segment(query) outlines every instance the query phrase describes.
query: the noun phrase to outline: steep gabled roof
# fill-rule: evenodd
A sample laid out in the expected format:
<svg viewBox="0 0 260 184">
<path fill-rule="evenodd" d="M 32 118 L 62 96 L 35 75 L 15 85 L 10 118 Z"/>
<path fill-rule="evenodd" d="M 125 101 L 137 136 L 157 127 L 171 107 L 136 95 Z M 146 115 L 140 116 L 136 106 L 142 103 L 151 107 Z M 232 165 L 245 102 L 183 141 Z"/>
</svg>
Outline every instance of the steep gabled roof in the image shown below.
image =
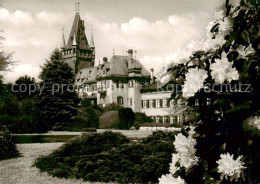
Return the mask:
<svg viewBox="0 0 260 184">
<path fill-rule="evenodd" d="M 110 68 L 105 76 L 106 77 L 112 77 L 110 76 L 118 77 L 128 77 L 128 56 L 126 56 L 114 55 L 106 65 L 103 66 L 106 68 Z M 141 76 L 144 77 L 150 77 L 150 74 L 147 70 L 138 60 L 134 60 L 135 66 L 139 68 L 140 66 L 141 68 Z M 103 71 L 99 71 L 98 73 L 98 77 L 104 77 L 104 76 L 102 72 Z M 109 67 L 107 66 L 108 64 L 109 66 Z"/>
<path fill-rule="evenodd" d="M 96 82 L 97 74 L 97 69 L 96 67 L 93 67 L 89 68 L 84 68 L 80 70 L 77 74 L 76 79 L 76 83 L 77 85 L 81 85 L 85 83 L 91 83 Z"/>
<path fill-rule="evenodd" d="M 80 18 L 80 17 L 79 13 L 76 13 L 72 26 L 69 38 L 68 39 L 67 46 L 66 44 L 66 49 L 71 49 L 73 44 L 73 38 L 75 33 L 76 38 L 76 42 L 78 46 L 79 49 L 86 50 L 90 49 L 85 32 L 84 20 L 83 22 Z"/>
</svg>

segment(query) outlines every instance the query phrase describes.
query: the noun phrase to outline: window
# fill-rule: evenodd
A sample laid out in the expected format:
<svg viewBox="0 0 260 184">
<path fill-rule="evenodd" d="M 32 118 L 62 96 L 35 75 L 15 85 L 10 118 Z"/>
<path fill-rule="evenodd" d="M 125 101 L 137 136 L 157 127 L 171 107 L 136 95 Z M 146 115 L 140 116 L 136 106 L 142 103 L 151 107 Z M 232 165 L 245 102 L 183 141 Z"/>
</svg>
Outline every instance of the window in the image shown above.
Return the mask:
<svg viewBox="0 0 260 184">
<path fill-rule="evenodd" d="M 163 116 L 163 123 L 166 123 L 167 116 Z"/>
<path fill-rule="evenodd" d="M 174 123 L 174 119 L 173 116 L 170 116 L 170 122 L 171 124 Z"/>
<path fill-rule="evenodd" d="M 167 107 L 167 99 L 165 99 L 167 98 L 163 99 L 163 107 Z"/>
<path fill-rule="evenodd" d="M 107 74 L 106 73 L 106 69 L 103 69 L 103 75 Z"/>
<path fill-rule="evenodd" d="M 96 91 L 97 89 L 97 85 L 93 85 L 93 91 Z"/>
<path fill-rule="evenodd" d="M 133 86 L 133 80 L 130 80 L 129 83 L 129 87 L 132 88 Z"/>
<path fill-rule="evenodd" d="M 147 100 L 143 100 L 143 108 L 147 108 Z"/>
<path fill-rule="evenodd" d="M 158 116 L 156 116 L 156 123 L 159 123 L 160 119 L 160 117 Z"/>
<path fill-rule="evenodd" d="M 175 102 L 173 101 L 175 100 L 171 100 L 170 103 L 170 107 L 174 107 Z"/>
<path fill-rule="evenodd" d="M 177 116 L 170 116 L 170 123 L 176 123 L 177 121 Z"/>
<path fill-rule="evenodd" d="M 118 98 L 117 96 L 117 101 L 118 105 L 123 105 L 123 97 L 119 96 Z"/>
<path fill-rule="evenodd" d="M 159 116 L 159 123 L 163 123 L 163 116 Z"/>
<path fill-rule="evenodd" d="M 132 106 L 132 98 L 130 98 L 130 106 Z"/>
<path fill-rule="evenodd" d="M 156 107 L 160 107 L 160 99 L 156 99 Z"/>
<path fill-rule="evenodd" d="M 178 115 L 177 118 L 177 122 L 180 123 L 181 119 L 180 115 Z"/>
<path fill-rule="evenodd" d="M 153 98 L 152 100 L 151 98 L 149 101 L 149 106 L 150 108 L 154 108 L 153 104 L 154 102 Z"/>
<path fill-rule="evenodd" d="M 119 86 L 120 88 L 124 88 L 123 82 L 121 81 L 119 81 Z"/>
</svg>

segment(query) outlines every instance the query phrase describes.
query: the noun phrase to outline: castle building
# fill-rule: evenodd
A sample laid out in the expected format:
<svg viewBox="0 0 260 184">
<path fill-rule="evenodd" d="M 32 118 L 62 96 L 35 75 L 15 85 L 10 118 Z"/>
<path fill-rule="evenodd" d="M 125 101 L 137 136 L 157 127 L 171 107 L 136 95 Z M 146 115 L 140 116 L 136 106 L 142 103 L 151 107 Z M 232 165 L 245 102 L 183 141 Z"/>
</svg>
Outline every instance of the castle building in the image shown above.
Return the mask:
<svg viewBox="0 0 260 184">
<path fill-rule="evenodd" d="M 156 81 L 155 80 L 153 69 L 149 72 L 133 55 L 133 50 L 129 48 L 127 56 L 117 55 L 113 55 L 109 62 L 106 57 L 103 58 L 103 62 L 94 67 L 95 59 L 95 46 L 92 31 L 90 41 L 89 43 L 85 33 L 85 27 L 84 22 L 80 17 L 78 11 L 75 16 L 68 40 L 66 45 L 64 35 L 63 33 L 61 53 L 64 61 L 68 63 L 75 73 L 76 77 L 75 83 L 78 88 L 78 92 L 81 97 L 89 99 L 93 103 L 103 106 L 113 103 L 116 103 L 124 107 L 130 107 L 135 112 L 143 112 L 148 116 L 152 117 L 155 122 L 162 123 L 167 123 L 182 122 L 185 118 L 187 113 L 189 113 L 188 108 L 180 101 L 176 104 L 174 100 L 169 101 L 172 91 L 160 90 L 160 82 Z"/>
</svg>

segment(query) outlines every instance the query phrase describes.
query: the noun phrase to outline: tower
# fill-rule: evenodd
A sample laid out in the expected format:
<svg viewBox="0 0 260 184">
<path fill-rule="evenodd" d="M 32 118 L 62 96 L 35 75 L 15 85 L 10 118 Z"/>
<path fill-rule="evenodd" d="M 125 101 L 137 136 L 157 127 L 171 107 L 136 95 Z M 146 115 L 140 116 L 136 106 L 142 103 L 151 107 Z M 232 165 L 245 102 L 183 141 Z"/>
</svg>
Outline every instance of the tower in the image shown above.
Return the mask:
<svg viewBox="0 0 260 184">
<path fill-rule="evenodd" d="M 81 69 L 83 68 L 94 67 L 95 55 L 95 49 L 93 35 L 91 31 L 91 40 L 89 45 L 85 32 L 85 27 L 84 22 L 80 17 L 78 10 L 80 8 L 78 8 L 75 15 L 70 34 L 68 38 L 67 44 L 65 44 L 65 39 L 63 33 L 63 41 L 61 50 L 62 54 L 63 60 L 68 63 L 75 73 L 76 73 Z"/>
</svg>

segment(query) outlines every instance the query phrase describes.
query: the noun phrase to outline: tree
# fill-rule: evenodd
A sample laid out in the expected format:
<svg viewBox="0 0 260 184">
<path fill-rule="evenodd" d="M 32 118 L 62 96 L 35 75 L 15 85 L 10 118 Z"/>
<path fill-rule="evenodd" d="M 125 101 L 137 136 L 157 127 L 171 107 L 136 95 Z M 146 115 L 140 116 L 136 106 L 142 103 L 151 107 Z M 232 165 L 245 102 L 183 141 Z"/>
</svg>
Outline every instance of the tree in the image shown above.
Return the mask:
<svg viewBox="0 0 260 184">
<path fill-rule="evenodd" d="M 130 127 L 134 124 L 135 116 L 135 115 L 131 108 L 121 108 L 118 110 L 119 124 L 119 129 L 127 130 L 131 128 Z"/>
<path fill-rule="evenodd" d="M 189 158 L 184 162 L 185 158 L 178 158 L 178 154 L 173 156 L 173 161 L 171 164 L 171 173 L 174 177 L 170 175 L 161 177 L 161 183 L 173 180 L 180 180 L 176 176 L 180 176 L 188 183 L 224 183 L 258 183 L 260 179 L 258 172 L 260 169 L 260 121 L 259 117 L 260 107 L 260 78 L 259 74 L 260 56 L 260 34 L 260 26 L 259 1 L 255 0 L 242 0 L 239 7 L 232 6 L 227 0 L 225 9 L 215 14 L 215 21 L 210 22 L 208 29 L 208 40 L 200 43 L 192 43 L 189 48 L 193 45 L 193 49 L 187 50 L 187 57 L 183 58 L 178 58 L 175 53 L 174 62 L 171 62 L 167 69 L 170 74 L 175 73 L 174 82 L 184 80 L 182 89 L 182 93 L 173 92 L 173 98 L 182 98 L 186 99 L 190 106 L 194 106 L 191 102 L 198 101 L 199 105 L 195 107 L 200 116 L 196 122 L 186 122 L 186 125 L 190 125 L 195 128 L 196 132 L 193 137 L 189 134 L 189 128 L 183 128 L 183 133 L 186 136 L 179 135 L 174 143 L 176 149 L 181 147 L 191 151 L 193 158 Z M 196 145 L 193 150 L 189 147 Z"/>
<path fill-rule="evenodd" d="M 36 94 L 36 89 L 37 89 L 36 85 L 35 78 L 25 75 L 20 77 L 15 81 L 14 89 L 13 93 L 17 96 L 19 100 L 23 100 L 27 98 L 32 97 Z"/>
<path fill-rule="evenodd" d="M 54 129 L 61 130 L 65 126 L 65 122 L 71 120 L 77 113 L 77 111 L 79 100 L 78 96 L 74 88 L 74 74 L 72 70 L 68 64 L 62 61 L 61 55 L 58 49 L 55 49 L 51 55 L 50 60 L 46 62 L 42 68 L 42 71 L 40 75 L 41 82 L 40 85 L 43 90 L 39 94 L 37 101 L 37 108 L 40 113 L 42 118 L 49 122 L 50 127 Z"/>
<path fill-rule="evenodd" d="M 1 51 L 0 52 L 0 71 L 8 71 L 8 66 L 9 66 L 15 62 L 12 60 L 12 53 L 8 53 Z"/>
</svg>

